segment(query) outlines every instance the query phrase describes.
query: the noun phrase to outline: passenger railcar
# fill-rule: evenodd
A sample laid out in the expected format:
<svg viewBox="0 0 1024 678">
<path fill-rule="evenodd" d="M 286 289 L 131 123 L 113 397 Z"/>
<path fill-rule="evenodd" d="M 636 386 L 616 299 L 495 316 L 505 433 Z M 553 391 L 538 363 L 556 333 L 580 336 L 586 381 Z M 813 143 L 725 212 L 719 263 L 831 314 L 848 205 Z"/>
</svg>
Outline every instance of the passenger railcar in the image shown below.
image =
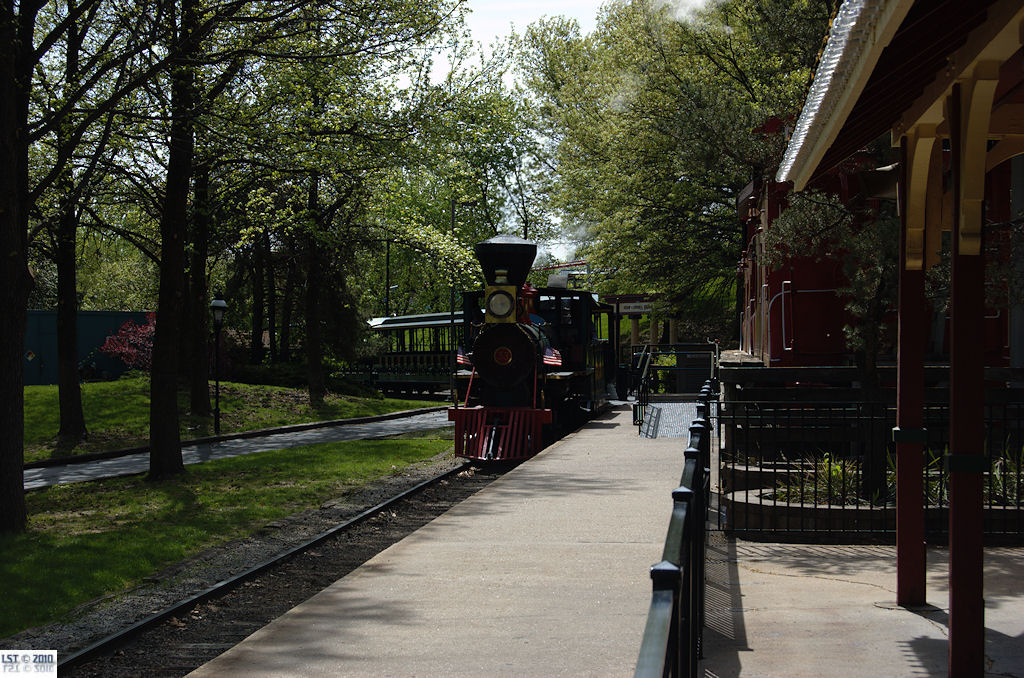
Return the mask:
<svg viewBox="0 0 1024 678">
<path fill-rule="evenodd" d="M 455 345 L 452 336 L 457 333 L 462 324 L 462 311 L 452 313 L 433 313 L 375 318 L 368 322 L 370 329 L 383 339 L 384 350 L 372 366 L 364 381 L 385 393 L 411 395 L 433 395 L 448 391 L 451 385 L 452 351 Z"/>
<path fill-rule="evenodd" d="M 477 460 L 520 460 L 538 453 L 547 442 L 607 405 L 615 375 L 614 348 L 606 337 L 612 326 L 613 306 L 599 303 L 592 293 L 560 287 L 535 288 L 526 281 L 536 254 L 536 243 L 504 234 L 478 244 L 475 249 L 486 279 L 485 289 L 463 293 L 462 338 L 467 349 L 459 349 L 456 406 L 449 409 L 449 419 L 455 422 L 456 455 Z"/>
</svg>

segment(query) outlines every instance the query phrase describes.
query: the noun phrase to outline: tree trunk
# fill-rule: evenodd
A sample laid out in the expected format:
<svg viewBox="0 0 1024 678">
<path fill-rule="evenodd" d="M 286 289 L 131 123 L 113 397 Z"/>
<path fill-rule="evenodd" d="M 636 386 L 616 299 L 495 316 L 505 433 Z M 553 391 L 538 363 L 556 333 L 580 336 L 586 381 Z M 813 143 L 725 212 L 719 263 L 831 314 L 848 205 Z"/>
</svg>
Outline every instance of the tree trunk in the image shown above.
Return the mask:
<svg viewBox="0 0 1024 678">
<path fill-rule="evenodd" d="M 24 346 L 27 316 L 27 302 L 32 283 L 27 257 L 28 197 L 28 145 L 26 135 L 33 41 L 34 12 L 20 5 L 21 16 L 14 17 L 11 3 L 5 3 L 0 12 L 0 246 L 0 317 L 4 318 L 0 325 L 0 534 L 24 531 L 27 517 L 23 486 L 24 386 Z"/>
<path fill-rule="evenodd" d="M 58 384 L 60 423 L 57 439 L 58 448 L 73 448 L 87 433 L 83 411 L 78 363 L 78 348 L 77 317 L 78 305 L 76 275 L 77 258 L 76 254 L 77 216 L 70 200 L 65 204 L 59 221 L 55 260 L 58 275 L 57 290 L 57 319 Z"/>
<path fill-rule="evenodd" d="M 298 269 L 295 259 L 295 247 L 291 244 L 288 249 L 286 282 L 282 302 L 279 359 L 283 362 L 289 362 L 291 358 L 291 335 L 292 311 L 294 304 L 295 289 L 298 275 Z"/>
<path fill-rule="evenodd" d="M 322 283 L 320 255 L 314 239 L 310 238 L 307 257 L 307 278 L 305 294 L 305 315 L 306 335 L 305 348 L 308 370 L 308 386 L 310 403 L 314 406 L 322 405 L 325 393 L 325 378 L 322 361 L 322 320 L 320 310 L 321 289 Z"/>
<path fill-rule="evenodd" d="M 181 9 L 180 53 L 172 70 L 171 132 L 164 204 L 160 222 L 161 248 L 160 274 L 157 317 L 153 348 L 150 403 L 150 461 L 149 480 L 163 479 L 184 471 L 181 453 L 177 396 L 178 357 L 178 333 L 182 325 L 183 311 L 185 244 L 187 233 L 187 209 L 194 143 L 194 73 L 189 63 L 190 50 L 185 48 L 196 20 L 194 0 L 182 0 Z"/>
<path fill-rule="evenodd" d="M 210 203 L 209 198 L 210 167 L 204 165 L 197 173 L 194 188 L 195 207 L 193 211 L 192 248 L 190 264 L 190 282 L 189 286 L 191 311 L 186 326 L 189 338 L 189 356 L 190 410 L 193 415 L 208 416 L 212 413 L 209 392 L 210 369 L 209 332 L 208 282 L 206 276 L 206 268 L 208 256 Z"/>
<path fill-rule="evenodd" d="M 325 381 L 322 362 L 322 335 L 320 307 L 322 276 L 319 247 L 314 233 L 307 233 L 305 242 L 307 274 L 306 278 L 305 315 L 306 334 L 305 349 L 307 361 L 309 399 L 312 406 L 316 407 L 323 403 L 325 392 Z M 319 175 L 315 173 L 311 177 L 311 183 L 308 200 L 308 209 L 312 219 L 316 222 L 313 228 L 319 227 L 320 211 L 318 189 Z"/>
<path fill-rule="evenodd" d="M 251 251 L 252 255 L 251 287 L 252 293 L 252 322 L 250 344 L 250 362 L 255 365 L 262 365 L 264 349 L 263 339 L 265 302 L 264 295 L 263 254 L 260 239 L 253 242 Z"/>
<path fill-rule="evenodd" d="M 78 364 L 78 344 L 77 321 L 78 304 L 77 281 L 77 254 L 76 250 L 78 221 L 76 192 L 71 167 L 67 166 L 57 184 L 62 194 L 61 212 L 58 219 L 54 262 L 58 272 L 56 325 L 57 333 L 59 413 L 60 422 L 57 440 L 58 448 L 71 449 L 87 434 L 83 412 Z M 65 52 L 65 91 L 70 91 L 77 87 L 79 79 L 79 56 L 82 35 L 73 21 L 67 28 L 67 44 Z M 70 154 L 70 128 L 74 120 L 72 115 L 67 115 L 58 128 L 58 152 Z M 68 14 L 74 14 L 74 1 L 68 0 Z"/>
<path fill-rule="evenodd" d="M 276 316 L 277 312 L 275 276 L 269 233 L 268 231 L 264 231 L 261 238 L 263 259 L 266 278 L 267 324 L 269 339 L 269 350 L 271 363 L 275 363 L 279 360 L 276 348 Z"/>
</svg>

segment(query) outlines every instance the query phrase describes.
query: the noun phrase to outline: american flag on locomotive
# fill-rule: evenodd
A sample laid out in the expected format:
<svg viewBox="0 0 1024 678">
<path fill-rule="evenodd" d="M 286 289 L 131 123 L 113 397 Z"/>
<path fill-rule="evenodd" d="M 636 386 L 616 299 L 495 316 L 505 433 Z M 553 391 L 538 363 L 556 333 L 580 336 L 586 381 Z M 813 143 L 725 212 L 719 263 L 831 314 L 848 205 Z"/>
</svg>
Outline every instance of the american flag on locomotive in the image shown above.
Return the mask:
<svg viewBox="0 0 1024 678">
<path fill-rule="evenodd" d="M 549 347 L 545 349 L 543 356 L 543 364 L 554 366 L 562 366 L 562 357 L 560 352 L 556 349 Z"/>
</svg>

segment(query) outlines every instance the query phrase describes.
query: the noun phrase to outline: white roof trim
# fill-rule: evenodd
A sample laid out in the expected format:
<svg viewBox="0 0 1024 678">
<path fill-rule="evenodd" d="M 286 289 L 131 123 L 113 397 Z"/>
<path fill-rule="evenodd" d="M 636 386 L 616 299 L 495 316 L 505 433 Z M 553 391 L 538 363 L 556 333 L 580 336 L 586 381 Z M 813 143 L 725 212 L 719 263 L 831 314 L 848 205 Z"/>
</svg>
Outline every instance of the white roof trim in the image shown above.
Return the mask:
<svg viewBox="0 0 1024 678">
<path fill-rule="evenodd" d="M 793 181 L 796 191 L 804 188 L 824 155 L 833 142 L 866 84 L 878 59 L 913 4 L 913 0 L 844 0 L 830 28 L 828 41 L 820 59 L 811 87 L 776 176 L 778 182 Z"/>
</svg>

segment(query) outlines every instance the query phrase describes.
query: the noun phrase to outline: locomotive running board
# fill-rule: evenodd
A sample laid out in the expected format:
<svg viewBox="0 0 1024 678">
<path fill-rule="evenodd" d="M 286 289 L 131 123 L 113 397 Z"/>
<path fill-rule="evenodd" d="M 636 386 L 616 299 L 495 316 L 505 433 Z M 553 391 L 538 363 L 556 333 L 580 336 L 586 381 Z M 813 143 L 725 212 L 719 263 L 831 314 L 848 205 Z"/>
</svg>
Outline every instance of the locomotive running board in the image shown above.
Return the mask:
<svg viewBox="0 0 1024 678">
<path fill-rule="evenodd" d="M 494 461 L 525 459 L 538 453 L 542 448 L 542 425 L 552 422 L 552 411 L 548 409 L 539 409 L 523 407 L 494 407 L 477 406 L 460 408 L 448 408 L 448 420 L 455 422 L 455 456 L 479 460 Z"/>
</svg>

